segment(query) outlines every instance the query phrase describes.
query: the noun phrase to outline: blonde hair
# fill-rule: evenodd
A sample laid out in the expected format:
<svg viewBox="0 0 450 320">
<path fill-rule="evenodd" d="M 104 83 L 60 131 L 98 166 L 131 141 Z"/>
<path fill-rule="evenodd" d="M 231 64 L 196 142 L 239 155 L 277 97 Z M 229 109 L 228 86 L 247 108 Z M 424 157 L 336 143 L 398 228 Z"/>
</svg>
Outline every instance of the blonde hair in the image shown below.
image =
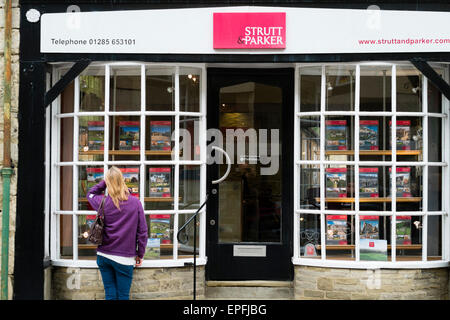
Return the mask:
<svg viewBox="0 0 450 320">
<path fill-rule="evenodd" d="M 121 171 L 116 167 L 112 166 L 107 172 L 105 176 L 105 180 L 108 191 L 108 194 L 111 198 L 115 206 L 120 210 L 119 201 L 124 201 L 128 200 L 129 192 L 127 185 L 125 183 L 124 178 Z"/>
</svg>

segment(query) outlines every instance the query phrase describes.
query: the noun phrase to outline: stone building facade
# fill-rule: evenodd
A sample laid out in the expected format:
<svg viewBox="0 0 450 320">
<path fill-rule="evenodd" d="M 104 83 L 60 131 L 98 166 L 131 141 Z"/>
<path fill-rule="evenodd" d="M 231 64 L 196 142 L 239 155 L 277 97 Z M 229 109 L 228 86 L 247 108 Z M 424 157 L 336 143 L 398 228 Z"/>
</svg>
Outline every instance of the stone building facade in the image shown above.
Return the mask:
<svg viewBox="0 0 450 320">
<path fill-rule="evenodd" d="M 18 158 L 18 149 L 19 129 L 18 125 L 19 85 L 19 57 L 20 29 L 20 10 L 19 1 L 12 1 L 12 28 L 11 51 L 11 144 L 11 158 L 14 171 L 11 177 L 10 196 L 10 216 L 9 239 L 8 294 L 10 299 L 12 299 L 13 291 L 14 277 L 13 273 L 14 267 L 14 245 L 16 225 L 16 200 L 17 190 Z M 4 119 L 3 114 L 4 75 L 4 39 L 5 23 L 4 10 L 5 0 L 0 1 L 0 72 L 1 76 L 0 87 L 0 159 L 3 163 L 3 123 Z M 0 188 L 0 201 L 3 202 L 3 179 L 1 179 Z M 2 222 L 0 218 L 0 236 L 2 231 L 1 226 Z"/>
<path fill-rule="evenodd" d="M 295 272 L 294 294 L 296 299 L 305 300 L 315 299 L 350 300 L 448 300 L 449 294 L 449 285 L 448 268 L 426 269 L 356 269 L 297 266 Z"/>
<path fill-rule="evenodd" d="M 133 281 L 130 293 L 130 299 L 134 300 L 175 299 L 191 300 L 193 293 L 193 271 L 192 267 L 175 267 L 173 268 L 155 268 L 135 269 L 133 276 Z M 48 298 L 59 300 L 93 300 L 104 299 L 104 294 L 103 285 L 100 273 L 98 269 L 76 268 L 54 268 L 51 277 L 49 278 L 50 286 L 47 293 Z M 196 295 L 197 299 L 205 299 L 204 267 L 197 267 Z"/>
</svg>

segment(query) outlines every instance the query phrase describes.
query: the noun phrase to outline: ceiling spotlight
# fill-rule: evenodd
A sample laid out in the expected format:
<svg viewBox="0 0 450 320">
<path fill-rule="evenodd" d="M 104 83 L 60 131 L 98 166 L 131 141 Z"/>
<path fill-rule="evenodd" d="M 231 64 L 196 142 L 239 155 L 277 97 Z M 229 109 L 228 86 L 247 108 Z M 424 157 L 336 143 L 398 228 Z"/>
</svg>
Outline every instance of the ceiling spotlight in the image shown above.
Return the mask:
<svg viewBox="0 0 450 320">
<path fill-rule="evenodd" d="M 85 89 L 88 88 L 88 85 L 86 81 L 80 81 L 81 87 L 81 88 Z"/>
<path fill-rule="evenodd" d="M 189 74 L 188 77 L 190 79 L 192 79 L 192 74 Z"/>
</svg>

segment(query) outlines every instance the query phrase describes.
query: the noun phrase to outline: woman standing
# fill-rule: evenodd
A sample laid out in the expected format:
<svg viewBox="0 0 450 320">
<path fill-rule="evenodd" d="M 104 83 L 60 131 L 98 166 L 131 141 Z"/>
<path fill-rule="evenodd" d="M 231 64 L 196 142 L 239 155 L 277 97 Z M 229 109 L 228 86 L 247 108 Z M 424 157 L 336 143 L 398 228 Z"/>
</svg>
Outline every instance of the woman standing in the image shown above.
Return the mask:
<svg viewBox="0 0 450 320">
<path fill-rule="evenodd" d="M 133 266 L 138 267 L 142 265 L 144 255 L 148 236 L 147 226 L 142 205 L 138 198 L 131 196 L 122 174 L 118 168 L 114 166 L 107 171 L 104 180 L 91 188 L 87 194 L 87 198 L 92 207 L 96 210 L 98 210 L 103 198 L 106 197 L 104 203 L 104 231 L 102 244 L 97 247 L 97 263 L 101 273 L 104 286 L 106 300 L 129 300 L 129 294 L 131 286 L 133 274 Z M 106 187 L 108 190 L 108 196 L 104 195 Z"/>
</svg>

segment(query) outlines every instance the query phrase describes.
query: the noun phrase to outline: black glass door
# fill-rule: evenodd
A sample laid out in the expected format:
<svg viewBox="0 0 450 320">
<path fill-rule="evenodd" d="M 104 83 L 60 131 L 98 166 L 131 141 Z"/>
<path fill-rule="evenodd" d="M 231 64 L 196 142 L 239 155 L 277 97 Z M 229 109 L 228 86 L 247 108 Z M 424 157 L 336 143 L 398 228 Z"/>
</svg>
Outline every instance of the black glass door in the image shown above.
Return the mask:
<svg viewBox="0 0 450 320">
<path fill-rule="evenodd" d="M 208 257 L 207 278 L 213 280 L 292 280 L 292 227 L 293 201 L 292 197 L 293 175 L 293 90 L 294 74 L 293 69 L 208 69 L 208 129 L 216 129 L 213 141 L 208 142 L 223 148 L 230 155 L 231 165 L 230 173 L 224 181 L 212 186 L 211 181 L 220 178 L 227 170 L 227 163 L 214 163 L 208 166 L 208 175 L 210 199 L 207 212 L 207 253 Z"/>
</svg>

